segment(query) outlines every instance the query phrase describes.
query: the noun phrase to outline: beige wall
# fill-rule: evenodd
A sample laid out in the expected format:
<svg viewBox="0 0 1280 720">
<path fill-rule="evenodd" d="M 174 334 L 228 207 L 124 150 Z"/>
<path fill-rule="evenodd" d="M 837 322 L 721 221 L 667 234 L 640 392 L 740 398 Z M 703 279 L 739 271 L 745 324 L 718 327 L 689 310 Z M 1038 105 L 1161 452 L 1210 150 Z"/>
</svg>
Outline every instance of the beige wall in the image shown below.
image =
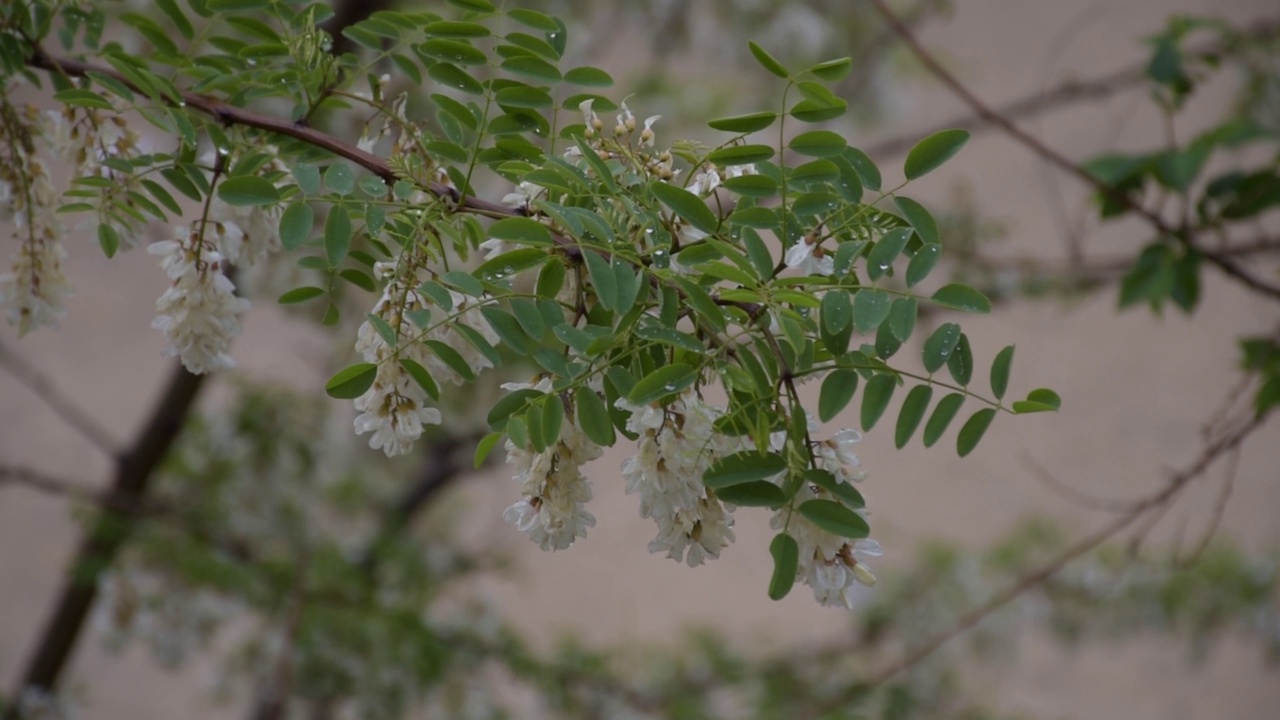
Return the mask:
<svg viewBox="0 0 1280 720">
<path fill-rule="evenodd" d="M 921 538 L 943 537 L 973 544 L 994 539 L 1028 511 L 1052 516 L 1082 533 L 1107 519 L 1063 501 L 1031 476 L 1020 456 L 1027 454 L 1080 488 L 1110 497 L 1131 498 L 1161 485 L 1163 471 L 1193 458 L 1200 426 L 1233 380 L 1236 335 L 1273 327 L 1275 308 L 1211 277 L 1195 318 L 1170 313 L 1162 321 L 1140 310 L 1117 316 L 1109 293 L 1070 305 L 1023 305 L 965 321 L 981 366 L 1005 343 L 1019 342 L 1011 394 L 1049 384 L 1065 398 L 1062 414 L 999 419 L 977 452 L 960 461 L 949 448 L 894 450 L 884 430 L 872 434 L 858 449 L 870 477 L 865 486 L 887 554 L 876 566 L 885 574 L 909 562 L 910 548 Z M 719 560 L 695 571 L 645 552 L 652 526 L 637 517 L 634 500 L 623 496 L 616 449 L 591 467 L 598 524 L 587 540 L 563 553 L 543 554 L 501 523 L 499 515 L 517 491 L 503 476 L 472 484 L 467 500 L 477 532 L 513 551 L 522 571 L 518 581 L 491 583 L 502 604 L 538 638 L 571 629 L 599 642 L 670 638 L 691 621 L 746 629 L 743 636 L 790 640 L 824 636 L 841 614 L 816 607 L 802 587 L 778 604 L 763 595 L 769 572 L 763 513 L 740 512 L 738 543 Z M 1067 654 L 1031 637 L 1016 669 L 981 678 L 999 707 L 1064 718 L 1271 718 L 1280 712 L 1280 677 L 1261 668 L 1256 645 L 1227 644 L 1201 670 L 1188 667 L 1182 647 L 1157 638 Z M 1066 77 L 1086 78 L 1141 58 L 1137 39 L 1155 29 L 1148 24 L 1167 11 L 1224 13 L 1238 21 L 1278 10 L 1263 0 L 1110 0 L 958 0 L 954 17 L 929 24 L 922 36 L 980 96 L 993 102 L 1020 96 Z M 107 262 L 88 238 L 69 241 L 69 271 L 78 289 L 61 332 L 42 331 L 18 343 L 7 330 L 2 341 L 36 363 L 123 441 L 138 426 L 167 368 L 148 318 L 164 284 L 152 257 L 137 251 Z M 14 489 L 0 490 L 0 682 L 11 688 L 78 536 L 64 503 Z M 946 168 L 920 183 L 913 196 L 944 201 L 953 184 L 965 181 L 979 198 L 982 211 L 1008 223 L 1007 250 L 1058 258 L 1060 235 L 1046 173 L 1026 151 L 991 133 L 977 138 Z M 87 641 L 75 659 L 73 681 L 90 685 L 89 718 L 236 717 L 235 709 L 208 709 L 209 668 L 197 665 L 174 677 L 155 668 L 140 652 L 112 657 Z M 0 373 L 0 457 L 100 485 L 108 469 L 102 458 L 10 378 Z M 1274 422 L 1250 441 L 1223 525 L 1251 548 L 1274 546 L 1279 540 L 1280 425 Z M 1028 125 L 1073 158 L 1117 147 L 1146 147 L 1152 121 L 1138 92 Z M 255 309 L 234 352 L 244 371 L 258 377 L 289 378 L 296 363 L 310 367 L 329 344 L 269 308 Z M 920 80 L 910 84 L 883 136 L 928 126 L 963 109 L 945 90 Z M 1205 525 L 1213 503 L 1212 486 L 1201 482 L 1164 521 L 1156 537 Z M 1104 252 L 1131 249 L 1143 240 L 1140 227 L 1124 226 L 1091 231 L 1088 248 Z M 1196 102 L 1195 112 L 1212 117 L 1227 96 L 1220 91 Z M 1068 208 L 1078 209 L 1083 195 L 1069 180 L 1057 178 Z M 887 176 L 901 161 L 884 161 Z"/>
</svg>

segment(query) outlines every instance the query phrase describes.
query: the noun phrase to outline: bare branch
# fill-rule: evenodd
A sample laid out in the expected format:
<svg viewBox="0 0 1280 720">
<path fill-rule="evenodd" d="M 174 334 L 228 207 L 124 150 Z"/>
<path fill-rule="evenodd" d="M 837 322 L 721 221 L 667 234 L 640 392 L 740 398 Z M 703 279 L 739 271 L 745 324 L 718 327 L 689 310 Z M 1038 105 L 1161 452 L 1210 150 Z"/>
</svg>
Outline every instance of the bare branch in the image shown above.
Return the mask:
<svg viewBox="0 0 1280 720">
<path fill-rule="evenodd" d="M 54 611 L 36 644 L 36 649 L 13 697 L 21 697 L 28 687 L 50 692 L 55 689 L 97 595 L 99 575 L 109 566 L 128 538 L 131 526 L 109 517 L 102 517 L 96 522 L 84 539 L 72 562 Z M 117 456 L 115 476 L 109 490 L 102 496 L 104 504 L 113 507 L 130 508 L 142 503 L 155 470 L 173 444 L 207 376 L 192 374 L 176 363 L 170 380 L 147 423 L 128 450 Z M 12 705 L 4 716 L 5 720 L 18 720 L 18 708 Z"/>
<path fill-rule="evenodd" d="M 938 60 L 921 45 L 911 32 L 889 8 L 884 0 L 869 0 L 882 15 L 890 26 L 928 71 L 964 102 L 983 120 L 996 127 L 1047 162 L 1115 201 L 1143 219 L 1162 235 L 1179 240 L 1198 253 L 1207 261 L 1255 292 L 1280 300 L 1280 286 L 1274 286 L 1254 277 L 1235 264 L 1231 259 L 1192 244 L 1187 228 L 1174 228 L 1155 211 L 1147 208 L 1127 193 L 1118 190 L 1017 126 L 1010 119 L 986 104 L 940 64 Z"/>
<path fill-rule="evenodd" d="M 960 618 L 957 622 L 910 651 L 897 660 L 884 666 L 838 696 L 823 704 L 816 715 L 820 716 L 829 711 L 843 706 L 868 689 L 882 684 L 922 661 L 950 641 L 975 626 L 985 618 L 1020 596 L 1043 583 L 1072 561 L 1093 550 L 1153 510 L 1164 508 L 1195 479 L 1200 476 L 1225 454 L 1233 451 L 1264 423 L 1265 416 L 1256 416 L 1206 446 L 1194 462 L 1174 475 L 1163 489 L 1132 505 L 1128 511 L 1092 534 L 1070 546 L 1049 562 L 1024 576 Z"/>
<path fill-rule="evenodd" d="M 116 440 L 112 438 L 109 432 L 78 405 L 60 392 L 53 382 L 15 353 L 0 343 L 0 363 L 13 377 L 41 400 L 47 407 L 104 453 L 112 457 L 116 455 L 118 448 Z"/>
<path fill-rule="evenodd" d="M 1146 63 L 1138 63 L 1090 80 L 1067 81 L 1052 89 L 1034 93 L 995 107 L 994 112 L 1013 121 L 1028 119 L 1084 101 L 1101 101 L 1147 80 Z M 889 138 L 862 149 L 873 157 L 896 156 L 909 151 L 920 138 L 945 129 L 963 129 L 977 134 L 991 129 L 995 125 L 979 112 L 954 116 L 923 131 Z M 1280 34 L 1280 19 L 1266 19 L 1254 23 L 1244 37 L 1253 40 L 1267 39 Z M 1200 58 L 1219 58 L 1231 52 L 1230 44 L 1218 42 L 1201 46 L 1187 51 L 1187 55 Z"/>
</svg>

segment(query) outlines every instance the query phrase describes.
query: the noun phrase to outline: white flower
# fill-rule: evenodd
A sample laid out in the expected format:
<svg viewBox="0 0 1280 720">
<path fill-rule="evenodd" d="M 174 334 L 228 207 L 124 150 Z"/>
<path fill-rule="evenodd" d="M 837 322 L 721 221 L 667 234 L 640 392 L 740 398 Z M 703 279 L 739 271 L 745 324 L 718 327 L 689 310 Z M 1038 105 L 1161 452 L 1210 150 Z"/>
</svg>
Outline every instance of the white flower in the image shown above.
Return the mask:
<svg viewBox="0 0 1280 720">
<path fill-rule="evenodd" d="M 648 117 L 644 121 L 638 144 L 642 148 L 652 147 L 655 143 L 656 136 L 651 127 L 661 118 L 660 114 Z"/>
<path fill-rule="evenodd" d="M 861 464 L 851 446 L 861 440 L 861 434 L 854 429 L 845 429 L 838 432 L 829 439 L 815 444 L 814 453 L 820 468 L 832 473 L 838 481 L 849 483 L 859 482 L 866 478 L 864 473 L 853 470 Z"/>
<path fill-rule="evenodd" d="M 713 191 L 721 184 L 721 178 L 717 170 L 713 167 L 709 166 L 694 176 L 693 180 L 687 189 L 694 194 L 701 196 L 709 195 Z"/>
<path fill-rule="evenodd" d="M 776 512 L 770 522 L 771 528 L 783 529 L 796 540 L 799 548 L 798 580 L 811 587 L 818 602 L 825 606 L 841 606 L 852 609 L 856 600 L 854 588 L 857 584 L 869 586 L 876 582 L 875 576 L 862 560 L 883 555 L 879 543 L 870 539 L 853 539 L 841 537 L 816 526 L 801 514 L 784 507 Z M 800 490 L 795 506 L 814 499 L 832 499 L 827 492 L 815 486 L 806 486 Z"/>
<path fill-rule="evenodd" d="M 568 548 L 576 539 L 587 535 L 587 530 L 595 525 L 595 517 L 584 508 L 592 496 L 589 482 L 581 472 L 581 465 L 600 456 L 603 450 L 588 438 L 571 418 L 566 418 L 557 441 L 542 452 L 516 446 L 509 438 L 506 442 L 507 462 L 516 468 L 514 479 L 521 483 L 522 499 L 505 510 L 504 520 L 526 534 L 544 550 L 562 550 Z M 544 379 L 537 384 L 511 383 L 502 386 L 509 390 L 533 388 L 545 392 L 551 389 L 550 379 Z"/>
<path fill-rule="evenodd" d="M 479 243 L 478 248 L 483 254 L 483 260 L 489 260 L 506 252 L 507 248 L 505 241 L 497 238 L 491 238 Z"/>
<path fill-rule="evenodd" d="M 834 259 L 829 255 L 824 253 L 816 243 L 812 243 L 806 238 L 802 238 L 790 247 L 785 254 L 785 263 L 787 267 L 799 270 L 804 275 L 832 275 L 834 271 Z"/>
<path fill-rule="evenodd" d="M 658 524 L 658 534 L 649 546 L 650 553 L 666 552 L 669 558 L 695 566 L 710 558 L 718 558 L 720 551 L 734 541 L 732 515 L 716 495 L 702 484 L 702 476 L 716 460 L 737 450 L 740 443 L 715 431 L 714 423 L 720 412 L 708 405 L 690 389 L 665 408 L 651 405 L 636 406 L 620 398 L 617 407 L 631 412 L 626 428 L 639 435 L 636 455 L 623 461 L 622 472 L 627 481 L 626 493 L 640 495 L 640 516 L 653 519 Z"/>
<path fill-rule="evenodd" d="M 517 186 L 514 192 L 505 195 L 500 202 L 504 205 L 514 210 L 526 210 L 533 201 L 546 193 L 546 189 L 536 184 L 522 181 Z"/>
<path fill-rule="evenodd" d="M 589 98 L 579 104 L 579 110 L 582 112 L 586 128 L 584 133 L 586 138 L 590 139 L 600 132 L 603 127 L 603 123 L 592 109 L 594 99 Z"/>
<path fill-rule="evenodd" d="M 443 418 L 437 408 L 425 406 L 427 398 L 425 392 L 403 369 L 399 363 L 392 361 L 379 365 L 377 377 L 372 387 L 363 395 L 355 400 L 355 407 L 362 413 L 354 421 L 356 435 L 372 432 L 369 442 L 371 449 L 381 449 L 389 457 L 406 454 L 421 435 L 426 424 L 441 424 Z"/>
<path fill-rule="evenodd" d="M 731 179 L 746 175 L 753 175 L 758 173 L 754 164 L 746 164 L 744 165 L 734 165 L 725 167 L 725 179 Z"/>
<path fill-rule="evenodd" d="M 198 234 L 183 226 L 176 229 L 177 240 L 154 243 L 148 249 L 150 253 L 161 256 L 161 264 L 172 284 L 157 301 L 157 316 L 151 326 L 162 331 L 166 339 L 165 355 L 179 356 L 184 366 L 191 372 L 197 374 L 234 367 L 235 363 L 227 353 L 231 339 L 241 331 L 238 316 L 249 308 L 249 301 L 235 296 L 235 286 L 223 273 L 224 260 L 218 252 L 207 247 Z"/>
</svg>

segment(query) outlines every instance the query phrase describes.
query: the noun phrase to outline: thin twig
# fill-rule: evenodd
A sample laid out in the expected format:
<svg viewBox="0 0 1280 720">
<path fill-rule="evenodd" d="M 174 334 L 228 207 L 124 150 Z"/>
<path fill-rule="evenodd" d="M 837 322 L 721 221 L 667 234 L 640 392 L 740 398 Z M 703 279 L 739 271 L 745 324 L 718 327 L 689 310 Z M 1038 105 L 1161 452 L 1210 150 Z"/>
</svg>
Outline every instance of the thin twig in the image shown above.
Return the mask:
<svg viewBox="0 0 1280 720">
<path fill-rule="evenodd" d="M 27 689 L 32 688 L 48 693 L 55 690 L 98 592 L 98 578 L 114 559 L 128 537 L 131 526 L 113 517 L 104 516 L 94 523 L 72 561 L 71 568 L 51 616 L 35 646 L 35 651 L 12 697 L 21 697 Z M 192 374 L 176 363 L 170 380 L 147 423 L 129 449 L 117 457 L 115 477 L 103 501 L 113 507 L 130 507 L 142 503 L 155 470 L 173 444 L 207 376 Z M 18 706 L 11 706 L 4 716 L 5 720 L 18 720 Z"/>
<path fill-rule="evenodd" d="M 1145 62 L 1132 65 L 1093 79 L 1065 82 L 1052 89 L 1039 91 L 998 106 L 993 109 L 999 116 L 1013 120 L 1029 119 L 1082 101 L 1103 100 L 1131 87 L 1145 82 L 1148 78 Z M 993 124 L 981 112 L 972 112 L 954 116 L 923 131 L 898 136 L 881 141 L 861 149 L 874 158 L 894 156 L 906 153 L 923 137 L 945 129 L 964 129 L 976 134 L 994 128 Z M 1262 40 L 1280 35 L 1280 19 L 1266 19 L 1255 22 L 1241 37 L 1252 40 Z M 1188 50 L 1185 54 L 1191 57 L 1205 58 L 1220 57 L 1230 51 L 1230 44 L 1218 42 Z"/>
<path fill-rule="evenodd" d="M 1030 454 L 1024 451 L 1022 455 L 1023 464 L 1030 470 L 1033 475 L 1052 491 L 1078 506 L 1087 509 L 1118 513 L 1128 512 L 1133 507 L 1133 502 L 1099 497 L 1077 489 L 1058 479 L 1053 473 Z"/>
<path fill-rule="evenodd" d="M 823 703 L 814 716 L 819 717 L 830 711 L 844 706 L 869 688 L 880 685 L 919 663 L 942 647 L 1018 597 L 1043 583 L 1072 561 L 1098 547 L 1152 510 L 1164 507 L 1196 478 L 1200 476 L 1224 454 L 1235 449 L 1263 423 L 1265 416 L 1255 416 L 1232 432 L 1207 445 L 1196 460 L 1172 477 L 1166 487 L 1134 505 L 1128 512 L 1067 548 L 1052 560 L 994 595 L 986 602 L 965 614 L 955 623 L 909 651 L 897 660 L 882 667 L 837 696 Z"/>
<path fill-rule="evenodd" d="M 61 393 L 53 382 L 19 356 L 0 342 L 0 365 L 20 383 L 34 394 L 48 408 L 105 454 L 113 458 L 118 450 L 118 444 L 108 431 L 76 403 Z"/>
<path fill-rule="evenodd" d="M 1229 455 L 1219 491 L 1216 498 L 1210 522 L 1193 551 L 1185 558 L 1179 560 L 1178 564 L 1183 567 L 1191 566 L 1198 561 L 1208 547 L 1220 526 L 1232 493 L 1238 472 L 1240 453 L 1239 448 L 1234 448 Z"/>
<path fill-rule="evenodd" d="M 1147 208 L 1129 194 L 1112 186 L 1017 126 L 1009 118 L 987 105 L 947 70 L 919 42 L 910 31 L 888 7 L 884 0 L 869 0 L 927 70 L 964 102 L 980 117 L 1046 161 L 1120 204 L 1143 219 L 1163 236 L 1177 239 L 1186 244 L 1204 259 L 1255 292 L 1280 300 L 1280 286 L 1274 286 L 1250 275 L 1229 259 L 1214 252 L 1194 246 L 1185 228 L 1174 228 L 1157 213 Z"/>
</svg>

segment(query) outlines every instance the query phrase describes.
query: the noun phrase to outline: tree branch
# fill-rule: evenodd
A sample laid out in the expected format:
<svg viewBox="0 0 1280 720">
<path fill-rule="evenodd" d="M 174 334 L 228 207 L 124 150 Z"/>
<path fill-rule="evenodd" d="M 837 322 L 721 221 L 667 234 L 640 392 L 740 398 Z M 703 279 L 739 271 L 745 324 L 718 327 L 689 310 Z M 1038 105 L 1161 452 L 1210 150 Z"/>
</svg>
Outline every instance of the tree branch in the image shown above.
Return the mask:
<svg viewBox="0 0 1280 720">
<path fill-rule="evenodd" d="M 78 639 L 98 591 L 97 579 L 114 559 L 129 535 L 130 525 L 104 515 L 98 519 L 83 541 L 73 560 L 55 609 L 40 637 L 20 685 L 11 697 L 20 698 L 26 689 L 33 688 L 49 693 L 53 692 Z M 176 363 L 167 386 L 144 428 L 130 447 L 116 458 L 115 474 L 110 489 L 103 496 L 103 503 L 111 507 L 132 508 L 142 503 L 154 472 L 176 439 L 206 377 L 192 374 Z M 15 704 L 5 713 L 4 720 L 19 720 L 18 709 Z M 44 482 L 45 489 L 53 486 Z"/>
<path fill-rule="evenodd" d="M 1115 201 L 1143 219 L 1162 235 L 1178 239 L 1229 276 L 1233 277 L 1255 292 L 1280 300 L 1280 287 L 1271 285 L 1252 276 L 1218 253 L 1195 246 L 1192 242 L 1187 228 L 1175 228 L 1163 219 L 1158 213 L 1147 208 L 1127 193 L 1118 190 L 1017 126 L 1008 118 L 986 104 L 940 64 L 938 60 L 921 45 L 911 32 L 889 8 L 884 0 L 869 0 L 904 43 L 924 66 L 933 75 L 974 111 L 978 117 L 997 128 L 1047 162 Z"/>
<path fill-rule="evenodd" d="M 1104 100 L 1122 91 L 1147 80 L 1147 62 L 1132 65 L 1092 79 L 1079 81 L 1067 81 L 1050 90 L 1037 92 L 1011 101 L 994 108 L 992 112 L 1011 120 L 1029 119 L 1083 101 Z M 878 157 L 901 155 L 911 149 L 921 138 L 946 129 L 963 129 L 977 134 L 991 129 L 994 125 L 978 111 L 954 116 L 923 131 L 896 136 L 863 148 L 869 156 Z M 1267 19 L 1256 22 L 1242 37 L 1252 40 L 1264 40 L 1280 35 L 1280 19 Z M 1204 59 L 1223 57 L 1231 52 L 1233 45 L 1227 41 L 1203 45 L 1187 52 L 1189 56 Z"/>
<path fill-rule="evenodd" d="M 882 667 L 837 696 L 823 703 L 813 715 L 817 717 L 844 706 L 869 689 L 882 684 L 919 663 L 950 641 L 972 628 L 988 616 L 1055 575 L 1067 564 L 1096 548 L 1151 511 L 1165 507 L 1195 479 L 1203 474 L 1223 455 L 1233 451 L 1264 423 L 1265 417 L 1256 415 L 1232 431 L 1207 444 L 1198 457 L 1184 469 L 1175 474 L 1163 489 L 1130 505 L 1125 513 L 1100 529 L 1070 546 L 1049 562 L 1024 576 L 963 616 L 955 623 L 904 654 L 901 658 Z"/>
<path fill-rule="evenodd" d="M 51 410 L 64 421 L 108 456 L 115 456 L 118 448 L 117 443 L 108 431 L 78 405 L 62 394 L 57 388 L 55 384 L 19 356 L 0 343 L 0 363 L 10 374 L 35 395 Z"/>
</svg>

